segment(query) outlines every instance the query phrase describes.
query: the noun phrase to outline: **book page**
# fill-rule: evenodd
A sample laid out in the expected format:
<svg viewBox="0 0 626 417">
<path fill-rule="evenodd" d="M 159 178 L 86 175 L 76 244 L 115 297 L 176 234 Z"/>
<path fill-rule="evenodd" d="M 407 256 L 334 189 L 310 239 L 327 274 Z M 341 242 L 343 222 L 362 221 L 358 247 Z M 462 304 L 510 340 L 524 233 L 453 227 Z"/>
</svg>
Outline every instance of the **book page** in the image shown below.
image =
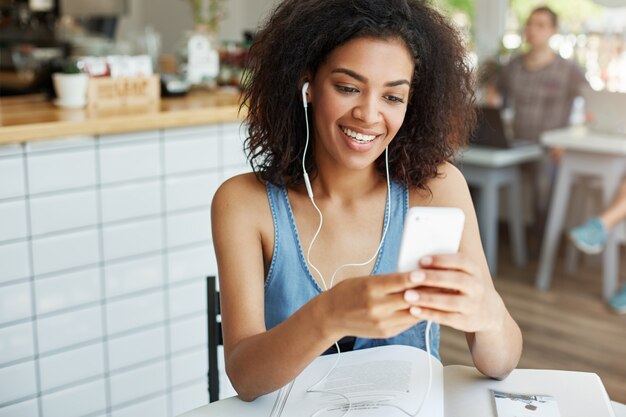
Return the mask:
<svg viewBox="0 0 626 417">
<path fill-rule="evenodd" d="M 537 394 L 523 394 L 498 391 L 492 391 L 498 417 L 561 417 L 556 399 L 552 396 Z"/>
<path fill-rule="evenodd" d="M 329 355 L 318 358 L 298 376 L 290 386 L 286 387 L 278 399 L 271 417 L 291 416 L 316 417 L 320 416 L 337 417 L 342 416 L 347 410 L 348 401 L 344 396 L 348 397 L 351 403 L 349 415 L 362 417 L 371 416 L 405 416 L 414 414 L 424 398 L 428 383 L 428 354 L 420 349 L 406 346 L 385 346 L 342 353 L 337 364 L 326 379 L 322 379 L 334 365 L 337 355 Z M 420 415 L 436 417 L 443 417 L 443 393 L 442 364 L 436 359 L 432 357 L 433 377 L 431 390 Z M 324 392 L 306 392 L 310 389 L 319 390 Z"/>
<path fill-rule="evenodd" d="M 615 417 L 608 396 L 600 379 L 596 374 L 580 372 L 551 370 L 516 369 L 503 381 L 493 380 L 482 375 L 473 367 L 455 365 L 444 367 L 445 417 L 497 417 L 496 405 L 491 390 L 530 395 L 540 394 L 553 397 L 562 417 Z"/>
</svg>

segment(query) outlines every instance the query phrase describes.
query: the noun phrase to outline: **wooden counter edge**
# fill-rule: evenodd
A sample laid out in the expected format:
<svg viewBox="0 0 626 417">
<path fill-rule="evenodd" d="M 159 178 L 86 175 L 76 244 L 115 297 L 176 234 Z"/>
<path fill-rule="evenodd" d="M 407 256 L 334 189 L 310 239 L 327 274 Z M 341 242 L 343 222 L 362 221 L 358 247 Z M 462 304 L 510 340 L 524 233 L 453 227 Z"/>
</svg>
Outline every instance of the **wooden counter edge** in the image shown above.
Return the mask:
<svg viewBox="0 0 626 417">
<path fill-rule="evenodd" d="M 189 109 L 172 112 L 153 112 L 141 114 L 120 115 L 94 120 L 72 121 L 60 121 L 37 123 L 25 125 L 0 127 L 0 145 L 45 140 L 78 135 L 95 135 L 118 134 L 127 132 L 182 127 L 197 125 L 231 122 L 235 122 L 243 118 L 243 114 L 239 115 L 239 105 L 230 105 L 196 109 Z"/>
</svg>

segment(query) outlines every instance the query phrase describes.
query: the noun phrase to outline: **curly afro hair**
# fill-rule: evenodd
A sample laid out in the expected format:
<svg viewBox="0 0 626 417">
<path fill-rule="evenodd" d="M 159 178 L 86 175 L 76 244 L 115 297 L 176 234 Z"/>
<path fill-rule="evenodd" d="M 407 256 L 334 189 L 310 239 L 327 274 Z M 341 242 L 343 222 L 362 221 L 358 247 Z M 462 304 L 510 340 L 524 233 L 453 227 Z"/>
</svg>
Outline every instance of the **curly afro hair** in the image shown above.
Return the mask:
<svg viewBox="0 0 626 417">
<path fill-rule="evenodd" d="M 389 146 L 390 177 L 398 183 L 425 189 L 427 181 L 437 176 L 437 167 L 443 162 L 451 159 L 457 149 L 465 143 L 475 124 L 474 97 L 471 72 L 466 59 L 466 52 L 459 34 L 443 16 L 425 1 L 413 0 L 285 0 L 280 2 L 261 27 L 250 52 L 248 74 L 245 80 L 242 106 L 247 108 L 246 121 L 250 132 L 245 144 L 249 160 L 258 179 L 289 187 L 303 183 L 301 160 L 304 150 L 306 129 L 299 86 L 306 74 L 314 75 L 331 51 L 350 40 L 361 37 L 402 40 L 414 59 L 414 71 L 407 111 L 402 126 Z M 309 152 L 305 163 L 310 174 L 316 171 L 315 161 Z M 377 169 L 384 175 L 385 162 L 382 154 L 376 162 Z"/>
</svg>

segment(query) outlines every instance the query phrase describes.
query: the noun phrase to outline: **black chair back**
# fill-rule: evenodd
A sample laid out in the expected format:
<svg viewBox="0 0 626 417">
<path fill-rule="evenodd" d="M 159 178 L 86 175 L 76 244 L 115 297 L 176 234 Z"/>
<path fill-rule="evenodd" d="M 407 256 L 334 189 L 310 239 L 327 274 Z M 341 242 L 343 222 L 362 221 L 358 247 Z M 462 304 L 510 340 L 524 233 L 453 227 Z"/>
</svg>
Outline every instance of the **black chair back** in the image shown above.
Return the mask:
<svg viewBox="0 0 626 417">
<path fill-rule="evenodd" d="M 206 280 L 207 290 L 207 312 L 208 334 L 208 371 L 207 375 L 208 379 L 209 402 L 214 402 L 219 400 L 219 380 L 218 357 L 218 346 L 223 344 L 222 328 L 221 321 L 217 321 L 221 311 L 219 293 L 216 288 L 216 276 L 207 276 Z"/>
</svg>

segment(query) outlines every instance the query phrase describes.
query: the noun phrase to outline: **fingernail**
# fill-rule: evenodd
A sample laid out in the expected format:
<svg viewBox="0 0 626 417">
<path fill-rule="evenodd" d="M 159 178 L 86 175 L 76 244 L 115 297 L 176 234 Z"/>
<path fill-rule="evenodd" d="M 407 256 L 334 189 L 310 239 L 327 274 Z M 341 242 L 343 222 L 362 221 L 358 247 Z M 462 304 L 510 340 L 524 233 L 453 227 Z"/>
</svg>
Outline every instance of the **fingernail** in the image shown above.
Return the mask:
<svg viewBox="0 0 626 417">
<path fill-rule="evenodd" d="M 421 313 L 421 309 L 418 307 L 416 307 L 414 306 L 410 308 L 410 314 L 414 316 L 419 316 Z"/>
<path fill-rule="evenodd" d="M 430 256 L 426 256 L 422 258 L 421 258 L 420 262 L 422 266 L 427 266 L 432 264 L 432 259 Z"/>
<path fill-rule="evenodd" d="M 414 271 L 410 273 L 410 277 L 409 277 L 411 282 L 415 283 L 424 281 L 425 278 L 425 274 L 421 271 Z"/>
<path fill-rule="evenodd" d="M 411 290 L 407 290 L 409 291 L 405 291 L 405 293 L 404 297 L 406 301 L 411 302 L 417 301 L 419 298 L 419 294 L 417 291 Z"/>
</svg>

